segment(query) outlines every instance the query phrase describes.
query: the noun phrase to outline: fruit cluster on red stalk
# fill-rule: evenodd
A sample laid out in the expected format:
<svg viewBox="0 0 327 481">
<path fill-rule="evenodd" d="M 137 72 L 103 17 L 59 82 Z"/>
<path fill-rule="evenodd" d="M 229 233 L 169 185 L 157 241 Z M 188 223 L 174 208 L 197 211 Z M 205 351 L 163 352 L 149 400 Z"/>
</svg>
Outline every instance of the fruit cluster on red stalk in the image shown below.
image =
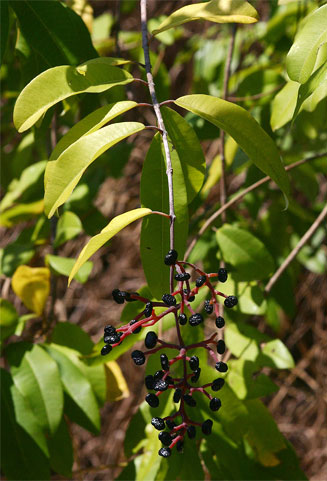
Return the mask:
<svg viewBox="0 0 327 481">
<path fill-rule="evenodd" d="M 145 377 L 145 385 L 150 392 L 146 396 L 145 400 L 153 408 L 159 407 L 160 394 L 169 389 L 174 389 L 173 402 L 179 405 L 179 410 L 173 414 L 164 418 L 154 417 L 151 424 L 160 431 L 159 438 L 163 445 L 158 454 L 168 458 L 174 445 L 179 452 L 183 449 L 185 434 L 191 439 L 196 436 L 196 426 L 201 427 L 202 433 L 208 436 L 211 432 L 213 423 L 209 418 L 201 424 L 189 418 L 185 410 L 185 405 L 196 407 L 196 401 L 193 396 L 194 391 L 200 392 L 209 399 L 209 406 L 212 411 L 218 411 L 221 406 L 221 400 L 208 392 L 209 388 L 216 393 L 224 386 L 224 379 L 219 377 L 210 383 L 199 386 L 194 386 L 200 378 L 201 370 L 199 363 L 199 358 L 195 355 L 189 356 L 189 351 L 198 348 L 205 348 L 215 361 L 215 368 L 220 373 L 227 373 L 228 367 L 222 359 L 225 349 L 225 342 L 221 339 L 217 340 L 217 333 L 202 341 L 189 345 L 185 345 L 181 335 L 180 327 L 188 323 L 193 328 L 204 322 L 202 314 L 194 311 L 191 305 L 200 289 L 207 285 L 211 297 L 204 302 L 204 309 L 207 314 L 215 313 L 217 329 L 222 329 L 226 323 L 221 315 L 221 306 L 218 301 L 218 296 L 224 298 L 224 305 L 228 308 L 234 307 L 238 301 L 235 296 L 227 296 L 214 288 L 210 279 L 216 279 L 220 282 L 227 282 L 227 271 L 223 267 L 216 273 L 207 274 L 192 263 L 177 260 L 177 252 L 171 249 L 163 260 L 165 264 L 174 268 L 174 277 L 178 284 L 177 290 L 171 294 L 164 294 L 161 302 L 153 302 L 137 293 L 130 293 L 116 289 L 112 293 L 114 300 L 120 304 L 137 300 L 145 303 L 145 308 L 129 324 L 116 328 L 110 325 L 104 328 L 104 339 L 105 345 L 102 349 L 101 354 L 106 355 L 116 346 L 120 345 L 126 337 L 134 333 L 139 333 L 142 328 L 153 326 L 166 316 L 172 313 L 175 317 L 178 339 L 178 344 L 168 343 L 158 337 L 154 331 L 147 332 L 145 339 L 146 351 L 134 350 L 131 355 L 135 365 L 143 365 L 149 355 L 161 352 L 160 357 L 161 369 L 153 374 Z M 171 368 L 176 362 L 181 362 L 183 366 L 183 377 L 174 377 Z M 194 288 L 190 284 L 190 274 L 185 271 L 185 267 L 191 268 L 199 275 L 196 279 Z M 171 349 L 178 350 L 178 355 L 169 359 L 165 351 Z M 166 308 L 163 312 L 155 313 L 158 307 Z M 186 306 L 191 314 L 188 320 L 185 311 Z M 181 421 L 179 424 L 175 422 L 178 417 Z M 216 347 L 216 353 L 212 346 Z"/>
</svg>

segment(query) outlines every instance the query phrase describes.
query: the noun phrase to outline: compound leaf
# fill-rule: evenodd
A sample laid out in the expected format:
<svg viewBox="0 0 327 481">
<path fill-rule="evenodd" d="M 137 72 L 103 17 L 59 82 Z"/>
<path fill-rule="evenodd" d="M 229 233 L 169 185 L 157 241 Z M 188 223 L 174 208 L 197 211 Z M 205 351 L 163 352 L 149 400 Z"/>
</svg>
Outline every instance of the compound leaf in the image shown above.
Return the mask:
<svg viewBox="0 0 327 481">
<path fill-rule="evenodd" d="M 97 235 L 91 238 L 81 252 L 69 276 L 69 284 L 77 272 L 90 257 L 109 240 L 121 230 L 132 222 L 152 213 L 152 210 L 147 208 L 139 208 L 122 214 L 112 219 L 106 227 Z"/>
<path fill-rule="evenodd" d="M 258 168 L 271 177 L 275 181 L 286 195 L 289 191 L 289 181 L 275 144 L 269 136 L 249 113 L 241 107 L 230 102 L 212 96 L 200 94 L 183 96 L 174 101 L 176 104 L 202 117 L 225 131 L 234 138 L 234 139 Z"/>
<path fill-rule="evenodd" d="M 79 181 L 87 167 L 104 152 L 123 139 L 144 129 L 144 125 L 137 122 L 123 122 L 110 125 L 81 138 L 69 147 L 55 160 L 48 162 L 45 175 L 45 211 L 49 218 L 55 213 L 56 209 L 66 201 Z"/>
<path fill-rule="evenodd" d="M 118 67 L 112 66 L 112 59 L 102 58 L 98 58 L 86 62 L 76 67 L 64 65 L 51 68 L 43 72 L 31 81 L 23 90 L 20 94 L 16 102 L 14 110 L 14 122 L 15 126 L 19 132 L 23 132 L 36 123 L 49 108 L 60 101 L 77 94 L 82 93 L 99 93 L 109 89 L 117 85 L 124 85 L 131 82 L 133 78 L 128 72 Z"/>
<path fill-rule="evenodd" d="M 158 28 L 152 31 L 152 35 L 156 35 L 171 28 L 174 28 L 188 22 L 196 20 L 205 20 L 217 23 L 239 23 L 250 24 L 258 21 L 258 13 L 248 2 L 241 0 L 231 0 L 227 2 L 223 0 L 212 0 L 210 1 L 191 5 L 187 5 L 177 10 L 164 20 Z"/>
</svg>

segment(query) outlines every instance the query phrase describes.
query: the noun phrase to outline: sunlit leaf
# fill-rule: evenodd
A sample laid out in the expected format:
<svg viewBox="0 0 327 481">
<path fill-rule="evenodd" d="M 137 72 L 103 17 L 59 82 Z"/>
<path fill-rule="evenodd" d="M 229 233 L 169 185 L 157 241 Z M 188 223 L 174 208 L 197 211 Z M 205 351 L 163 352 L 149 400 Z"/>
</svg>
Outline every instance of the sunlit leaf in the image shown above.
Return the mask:
<svg viewBox="0 0 327 481">
<path fill-rule="evenodd" d="M 129 397 L 129 390 L 124 376 L 118 364 L 114 361 L 109 361 L 104 365 L 105 369 L 107 390 L 107 401 L 117 401 Z"/>
<path fill-rule="evenodd" d="M 44 208 L 44 201 L 42 200 L 29 203 L 21 203 L 14 206 L 0 213 L 0 226 L 7 227 L 11 227 L 16 224 L 30 219 L 42 213 Z"/>
<path fill-rule="evenodd" d="M 278 151 L 273 141 L 269 136 L 249 113 L 239 106 L 227 101 L 207 95 L 199 94 L 194 95 L 188 95 L 175 100 L 176 104 L 204 118 L 218 127 L 230 134 L 258 168 L 271 177 L 286 194 L 289 192 L 289 182 Z"/>
<path fill-rule="evenodd" d="M 97 235 L 92 238 L 86 245 L 81 252 L 70 274 L 69 279 L 69 284 L 75 275 L 85 262 L 101 247 L 109 240 L 125 227 L 136 220 L 137 220 L 152 213 L 151 209 L 143 208 L 139 208 L 125 213 L 118 216 L 111 220 L 109 224 Z"/>
<path fill-rule="evenodd" d="M 58 275 L 63 275 L 69 277 L 70 273 L 72 270 L 76 261 L 75 259 L 52 255 L 48 254 L 45 258 L 45 261 L 52 271 Z M 81 267 L 74 277 L 75 280 L 83 284 L 87 281 L 90 274 L 92 270 L 93 264 L 92 262 L 85 262 Z"/>
<path fill-rule="evenodd" d="M 300 84 L 297 82 L 289 81 L 277 94 L 274 98 L 272 104 L 272 108 L 270 124 L 273 131 L 278 129 L 286 124 L 292 120 L 293 115 L 296 105 Z"/>
<path fill-rule="evenodd" d="M 168 18 L 167 17 L 157 29 L 153 30 L 152 34 L 155 35 L 168 29 L 173 28 L 188 22 L 196 20 L 205 20 L 217 23 L 241 23 L 248 24 L 257 22 L 258 18 L 258 13 L 248 2 L 241 0 L 210 0 L 212 1 L 188 5 L 187 5 L 175 11 Z"/>
<path fill-rule="evenodd" d="M 60 101 L 77 94 L 82 93 L 99 93 L 109 89 L 117 85 L 124 85 L 131 82 L 133 78 L 128 72 L 120 68 L 112 66 L 112 62 L 104 58 L 98 58 L 86 62 L 78 67 L 74 67 L 66 65 L 54 67 L 43 72 L 31 81 L 23 90 L 20 94 L 16 102 L 14 110 L 14 123 L 19 132 L 23 132 L 35 124 L 48 109 Z"/>
<path fill-rule="evenodd" d="M 38 315 L 42 314 L 44 307 L 50 291 L 50 272 L 48 268 L 35 268 L 23 265 L 18 267 L 13 276 L 12 281 L 12 287 L 17 296 L 20 298 L 26 307 Z"/>
<path fill-rule="evenodd" d="M 72 212 L 66 210 L 59 219 L 57 224 L 56 231 L 56 236 L 54 242 L 54 247 L 56 248 L 67 241 L 77 236 L 82 230 L 82 224 L 78 216 Z"/>
</svg>

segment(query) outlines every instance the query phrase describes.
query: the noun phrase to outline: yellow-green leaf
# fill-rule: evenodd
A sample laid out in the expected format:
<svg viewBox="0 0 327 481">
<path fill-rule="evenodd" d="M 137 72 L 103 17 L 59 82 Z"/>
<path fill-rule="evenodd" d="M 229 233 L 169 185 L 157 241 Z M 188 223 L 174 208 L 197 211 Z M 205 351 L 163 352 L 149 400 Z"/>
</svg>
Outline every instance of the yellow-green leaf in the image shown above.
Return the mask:
<svg viewBox="0 0 327 481">
<path fill-rule="evenodd" d="M 209 95 L 198 94 L 183 96 L 174 101 L 176 104 L 204 118 L 231 135 L 238 144 L 258 168 L 271 177 L 275 181 L 286 195 L 289 191 L 289 181 L 278 151 L 274 142 L 251 115 L 247 111 L 241 107 L 232 103 Z"/>
<path fill-rule="evenodd" d="M 137 122 L 123 122 L 110 125 L 79 139 L 69 147 L 55 160 L 48 162 L 45 175 L 45 212 L 50 217 L 55 213 L 56 209 L 66 201 L 79 181 L 87 167 L 98 157 L 108 149 L 123 139 L 144 129 L 144 125 Z"/>
<path fill-rule="evenodd" d="M 86 62 L 77 67 L 65 65 L 51 68 L 43 72 L 31 81 L 23 90 L 19 96 L 15 105 L 14 112 L 14 123 L 19 132 L 23 132 L 36 123 L 49 108 L 58 102 L 74 95 L 87 92 L 92 93 L 98 93 L 109 89 L 117 85 L 124 85 L 133 81 L 133 77 L 126 71 L 120 68 L 112 66 L 110 59 L 102 58 L 98 58 Z"/>
<path fill-rule="evenodd" d="M 120 400 L 129 397 L 129 390 L 124 376 L 118 364 L 114 361 L 109 361 L 104 365 L 105 369 L 107 389 L 107 401 L 111 402 Z"/>
<path fill-rule="evenodd" d="M 69 279 L 69 284 L 77 272 L 86 261 L 103 245 L 125 227 L 134 221 L 152 213 L 152 210 L 147 208 L 139 208 L 124 213 L 118 216 L 111 220 L 109 224 L 97 235 L 91 238 L 81 252 L 70 274 Z"/>
<path fill-rule="evenodd" d="M 171 28 L 174 28 L 188 22 L 196 20 L 205 20 L 217 23 L 239 23 L 248 24 L 258 22 L 258 13 L 249 3 L 243 0 L 210 0 L 212 1 L 187 5 L 173 12 L 169 17 L 165 19 L 157 29 L 153 30 L 152 34 L 155 35 Z"/>
<path fill-rule="evenodd" d="M 38 315 L 42 314 L 44 307 L 50 291 L 50 272 L 48 268 L 34 268 L 24 265 L 20 265 L 14 273 L 12 280 L 12 287 L 14 291 L 28 309 L 34 312 Z"/>
<path fill-rule="evenodd" d="M 273 132 L 286 124 L 291 121 L 296 106 L 300 84 L 297 82 L 289 81 L 277 94 L 274 98 L 272 104 L 271 118 L 270 122 Z"/>
</svg>

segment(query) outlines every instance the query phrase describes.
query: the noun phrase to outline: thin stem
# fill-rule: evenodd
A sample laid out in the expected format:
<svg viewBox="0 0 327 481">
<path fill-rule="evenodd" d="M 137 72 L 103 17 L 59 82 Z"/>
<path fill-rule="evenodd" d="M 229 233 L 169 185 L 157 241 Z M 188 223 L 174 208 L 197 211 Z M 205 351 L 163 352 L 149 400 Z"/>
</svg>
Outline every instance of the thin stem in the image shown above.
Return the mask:
<svg viewBox="0 0 327 481">
<path fill-rule="evenodd" d="M 208 218 L 190 244 L 185 254 L 184 259 L 188 258 L 198 240 L 212 223 L 226 210 L 233 205 L 242 199 L 245 195 L 254 190 L 260 186 L 272 180 L 268 175 L 248 187 L 231 199 L 223 206 L 222 206 Z M 295 162 L 285 167 L 284 169 L 288 171 L 305 163 L 312 160 L 327 156 L 327 151 L 321 154 L 317 154 L 312 156 Z"/>
<path fill-rule="evenodd" d="M 269 281 L 265 288 L 264 293 L 267 295 L 271 290 L 274 285 L 285 270 L 297 255 L 302 248 L 314 233 L 327 215 L 327 206 L 326 204 L 323 210 L 295 247 L 288 256 Z"/>
<path fill-rule="evenodd" d="M 151 67 L 149 49 L 147 23 L 147 0 L 140 0 L 141 15 L 142 45 L 144 53 L 147 82 L 159 128 L 161 129 L 162 139 L 165 153 L 167 170 L 166 172 L 168 181 L 169 201 L 170 229 L 170 249 L 174 249 L 174 228 L 175 218 L 173 188 L 173 173 L 171 157 L 169 149 L 168 138 L 167 133 L 161 113 L 159 103 L 157 99 Z M 170 291 L 173 292 L 174 281 L 173 276 L 174 267 L 170 267 Z"/>
<path fill-rule="evenodd" d="M 240 97 L 232 96 L 228 96 L 227 99 L 228 100 L 232 102 L 240 102 L 253 100 L 257 100 L 267 96 L 271 95 L 282 88 L 285 84 L 280 84 L 273 89 L 267 92 L 264 92 L 256 94 L 249 96 Z"/>
</svg>

